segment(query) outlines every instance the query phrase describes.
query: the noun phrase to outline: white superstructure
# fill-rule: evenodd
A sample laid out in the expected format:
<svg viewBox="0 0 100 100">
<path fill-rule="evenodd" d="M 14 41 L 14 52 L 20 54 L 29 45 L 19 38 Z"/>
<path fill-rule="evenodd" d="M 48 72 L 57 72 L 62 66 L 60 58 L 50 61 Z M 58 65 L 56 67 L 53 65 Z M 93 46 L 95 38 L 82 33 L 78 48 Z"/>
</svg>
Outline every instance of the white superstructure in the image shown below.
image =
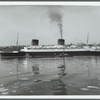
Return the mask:
<svg viewBox="0 0 100 100">
<path fill-rule="evenodd" d="M 65 45 L 38 45 L 34 46 L 24 47 L 25 48 L 20 50 L 26 52 L 61 52 L 66 51 L 64 52 L 77 51 L 95 51 L 98 49 L 94 48 L 90 48 L 86 46 L 82 47 L 84 48 L 80 48 L 76 47 L 78 48 L 74 47 L 76 48 L 69 47 Z"/>
</svg>

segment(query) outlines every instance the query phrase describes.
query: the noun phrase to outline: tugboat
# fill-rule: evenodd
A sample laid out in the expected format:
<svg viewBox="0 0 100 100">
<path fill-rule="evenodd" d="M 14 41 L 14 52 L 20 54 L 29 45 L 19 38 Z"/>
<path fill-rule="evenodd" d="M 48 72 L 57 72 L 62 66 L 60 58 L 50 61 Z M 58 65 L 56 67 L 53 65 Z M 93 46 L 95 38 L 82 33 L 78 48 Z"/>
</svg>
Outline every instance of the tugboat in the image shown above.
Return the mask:
<svg viewBox="0 0 100 100">
<path fill-rule="evenodd" d="M 17 50 L 15 51 L 2 51 L 1 54 L 1 58 L 9 58 L 20 57 L 24 57 L 25 56 L 25 52 L 24 52 Z M 18 42 L 19 32 L 17 35 L 17 40 L 16 47 L 18 47 Z"/>
<path fill-rule="evenodd" d="M 21 57 L 25 57 L 25 52 L 15 51 L 11 51 L 13 52 L 2 52 L 1 54 L 1 58 L 10 58 Z"/>
</svg>

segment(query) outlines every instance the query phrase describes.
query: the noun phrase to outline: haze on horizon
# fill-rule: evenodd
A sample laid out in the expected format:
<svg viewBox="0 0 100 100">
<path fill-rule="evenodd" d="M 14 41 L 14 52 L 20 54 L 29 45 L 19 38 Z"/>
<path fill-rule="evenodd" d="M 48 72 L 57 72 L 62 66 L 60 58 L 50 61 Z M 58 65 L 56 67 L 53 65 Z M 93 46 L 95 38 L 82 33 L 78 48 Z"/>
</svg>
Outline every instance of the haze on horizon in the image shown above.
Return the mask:
<svg viewBox="0 0 100 100">
<path fill-rule="evenodd" d="M 57 41 L 60 37 L 60 32 L 62 31 L 63 34 L 63 38 L 65 39 L 66 43 L 66 44 L 73 43 L 86 43 L 87 35 L 89 31 L 89 43 L 100 43 L 100 12 L 100 7 L 98 6 L 56 6 L 51 5 L 53 6 L 47 5 L 49 6 L 39 5 L 29 5 L 27 6 L 23 5 L 17 6 L 19 5 L 14 6 L 8 5 L 0 5 L 0 46 L 15 45 L 16 45 L 17 37 L 17 33 L 19 33 L 19 44 L 22 45 L 29 45 L 31 44 L 31 40 L 35 38 L 35 39 L 39 39 L 39 44 L 42 45 L 53 44 L 57 44 Z M 58 25 L 58 24 L 62 24 L 62 30 L 60 28 Z"/>
</svg>

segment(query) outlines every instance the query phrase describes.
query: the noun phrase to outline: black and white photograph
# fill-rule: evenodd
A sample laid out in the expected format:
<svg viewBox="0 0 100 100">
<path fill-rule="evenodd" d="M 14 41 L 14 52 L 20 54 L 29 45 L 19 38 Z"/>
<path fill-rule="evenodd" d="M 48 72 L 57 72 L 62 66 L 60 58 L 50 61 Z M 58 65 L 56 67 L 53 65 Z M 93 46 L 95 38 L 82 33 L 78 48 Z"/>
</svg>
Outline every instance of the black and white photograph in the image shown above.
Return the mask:
<svg viewBox="0 0 100 100">
<path fill-rule="evenodd" d="M 35 96 L 39 95 L 48 96 L 53 95 L 66 96 L 77 95 L 81 96 L 90 95 L 100 95 L 100 2 L 96 3 L 70 3 L 66 2 L 58 3 L 31 3 L 6 3 L 0 4 L 0 96 L 18 96 L 22 95 Z"/>
</svg>

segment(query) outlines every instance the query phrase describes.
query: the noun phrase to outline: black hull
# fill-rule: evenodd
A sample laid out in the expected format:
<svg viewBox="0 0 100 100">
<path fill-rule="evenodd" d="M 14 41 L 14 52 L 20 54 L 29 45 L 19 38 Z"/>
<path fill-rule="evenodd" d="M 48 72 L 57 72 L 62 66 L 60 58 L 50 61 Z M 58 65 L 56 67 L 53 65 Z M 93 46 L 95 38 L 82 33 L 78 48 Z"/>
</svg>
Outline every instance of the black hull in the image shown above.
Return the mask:
<svg viewBox="0 0 100 100">
<path fill-rule="evenodd" d="M 27 55 L 33 57 L 65 57 L 63 56 L 67 57 L 80 56 L 100 56 L 100 50 L 99 52 L 95 51 L 70 51 L 66 52 L 26 52 Z"/>
<path fill-rule="evenodd" d="M 12 58 L 15 57 L 65 57 L 63 56 L 67 57 L 80 56 L 100 56 L 100 51 L 68 51 L 66 52 L 25 52 L 11 53 L 1 53 L 1 58 L 5 58 L 9 57 L 7 58 L 12 57 Z"/>
<path fill-rule="evenodd" d="M 13 58 L 17 57 L 15 58 L 21 57 L 25 57 L 25 54 L 27 53 L 23 52 L 19 52 L 15 53 L 11 52 L 6 52 L 8 53 L 1 53 L 1 58 L 11 58 L 9 57 Z"/>
</svg>

